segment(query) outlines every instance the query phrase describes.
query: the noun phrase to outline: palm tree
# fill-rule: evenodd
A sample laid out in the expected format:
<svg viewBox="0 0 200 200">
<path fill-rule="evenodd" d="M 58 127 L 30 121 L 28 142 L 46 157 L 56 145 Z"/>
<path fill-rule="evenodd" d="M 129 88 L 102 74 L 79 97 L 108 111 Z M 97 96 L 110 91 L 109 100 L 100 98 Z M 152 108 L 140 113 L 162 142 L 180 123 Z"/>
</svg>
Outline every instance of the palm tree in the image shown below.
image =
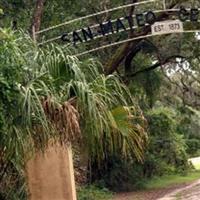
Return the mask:
<svg viewBox="0 0 200 200">
<path fill-rule="evenodd" d="M 3 37 L 0 41 L 1 45 L 0 50 L 0 87 L 1 91 L 0 104 L 1 113 L 0 120 L 0 131 L 1 137 L 0 148 L 0 152 L 2 156 L 2 164 L 10 160 L 25 166 L 28 179 L 28 183 L 30 195 L 28 199 L 76 199 L 73 185 L 69 185 L 68 179 L 74 185 L 73 170 L 70 145 L 75 141 L 82 142 L 89 158 L 99 161 L 103 160 L 105 155 L 104 148 L 105 140 L 109 148 L 109 152 L 114 152 L 117 148 L 125 155 L 132 153 L 141 161 L 147 137 L 144 129 L 145 121 L 142 114 L 135 104 L 127 88 L 120 82 L 118 77 L 114 75 L 105 76 L 102 66 L 97 62 L 90 59 L 82 62 L 65 50 L 57 46 L 50 46 L 46 49 L 39 49 L 27 36 L 21 35 L 16 38 L 10 31 L 1 30 Z M 63 184 L 66 184 L 65 189 Z"/>
</svg>

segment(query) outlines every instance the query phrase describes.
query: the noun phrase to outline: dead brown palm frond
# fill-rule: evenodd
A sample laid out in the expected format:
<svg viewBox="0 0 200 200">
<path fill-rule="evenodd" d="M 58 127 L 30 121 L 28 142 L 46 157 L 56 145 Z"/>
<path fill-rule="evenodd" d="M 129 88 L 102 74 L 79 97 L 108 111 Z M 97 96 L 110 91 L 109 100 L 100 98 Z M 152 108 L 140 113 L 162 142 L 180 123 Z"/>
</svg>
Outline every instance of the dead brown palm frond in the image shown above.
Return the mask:
<svg viewBox="0 0 200 200">
<path fill-rule="evenodd" d="M 80 117 L 78 112 L 75 106 L 76 105 L 75 100 L 75 98 L 72 98 L 62 103 L 58 103 L 54 101 L 52 97 L 49 97 L 45 99 L 42 99 L 42 105 L 47 118 L 51 124 L 52 128 L 59 134 L 60 141 L 63 143 L 75 140 L 76 139 L 80 138 L 80 132 L 81 134 L 79 122 Z"/>
</svg>

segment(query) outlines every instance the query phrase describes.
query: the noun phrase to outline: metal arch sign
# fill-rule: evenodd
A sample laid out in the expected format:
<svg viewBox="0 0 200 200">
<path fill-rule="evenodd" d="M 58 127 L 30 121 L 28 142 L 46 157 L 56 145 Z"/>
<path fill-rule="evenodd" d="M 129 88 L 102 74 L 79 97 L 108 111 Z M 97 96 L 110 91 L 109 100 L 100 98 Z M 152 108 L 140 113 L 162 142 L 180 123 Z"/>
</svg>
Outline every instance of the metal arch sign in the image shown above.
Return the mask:
<svg viewBox="0 0 200 200">
<path fill-rule="evenodd" d="M 186 22 L 184 21 L 189 20 L 192 22 L 197 22 L 199 17 L 199 10 L 194 8 L 193 8 L 188 12 L 185 8 L 181 8 L 178 12 L 178 14 L 179 20 L 172 20 L 170 23 L 166 21 L 167 22 L 157 22 L 157 18 L 155 13 L 152 11 L 148 11 L 147 13 L 137 14 L 135 16 L 136 22 L 135 26 L 132 22 L 133 22 L 133 17 L 131 16 L 126 16 L 121 19 L 119 18 L 113 21 L 109 20 L 107 22 L 101 23 L 93 27 L 82 28 L 80 32 L 80 30 L 73 31 L 72 34 L 65 33 L 63 34 L 62 35 L 60 39 L 64 42 L 70 43 L 68 42 L 70 42 L 75 45 L 78 43 L 81 43 L 89 41 L 99 37 L 102 37 L 108 34 L 112 34 L 117 33 L 121 31 L 132 30 L 134 30 L 134 27 L 143 27 L 147 25 L 152 25 L 152 34 L 160 34 L 178 32 L 183 32 L 183 26 L 182 22 Z M 128 22 L 128 27 L 124 24 Z"/>
<path fill-rule="evenodd" d="M 53 38 L 47 39 L 46 41 L 42 41 L 39 45 L 45 44 L 49 42 L 57 41 L 61 41 L 66 44 L 76 45 L 87 42 L 110 35 L 130 30 L 134 31 L 135 29 L 142 28 L 145 26 L 151 26 L 151 32 L 152 34 L 144 36 L 140 36 L 136 38 L 131 38 L 93 49 L 89 50 L 89 51 L 78 54 L 79 55 L 83 55 L 87 53 L 95 51 L 112 46 L 126 42 L 134 40 L 152 36 L 172 33 L 189 32 L 199 32 L 199 30 L 184 30 L 183 25 L 184 22 L 189 21 L 193 23 L 199 22 L 200 16 L 199 8 L 193 8 L 187 9 L 182 7 L 179 9 L 168 9 L 158 10 L 154 11 L 150 10 L 146 12 L 134 15 L 125 16 L 112 20 L 110 20 L 93 25 L 69 32 L 65 32 L 58 36 Z M 90 15 L 54 26 L 40 31 L 34 34 L 40 34 L 65 25 L 72 23 L 77 20 L 81 20 L 107 12 L 111 12 L 111 11 L 126 7 L 130 7 L 132 5 L 136 5 L 145 4 L 150 2 L 154 2 L 157 0 L 150 0 L 148 1 L 135 3 L 127 5 L 104 11 Z M 157 13 L 163 13 L 165 12 L 173 12 L 173 16 L 177 18 L 173 20 L 162 21 L 160 22 L 157 16 Z M 165 1 L 164 3 L 164 8 L 166 8 Z"/>
</svg>

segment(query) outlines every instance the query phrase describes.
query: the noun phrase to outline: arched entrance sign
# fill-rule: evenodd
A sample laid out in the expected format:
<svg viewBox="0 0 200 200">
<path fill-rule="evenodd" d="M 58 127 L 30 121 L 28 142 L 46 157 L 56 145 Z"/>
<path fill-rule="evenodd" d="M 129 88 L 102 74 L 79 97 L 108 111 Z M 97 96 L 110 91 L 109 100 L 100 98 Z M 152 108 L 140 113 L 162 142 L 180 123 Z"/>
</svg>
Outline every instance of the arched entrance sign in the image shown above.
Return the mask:
<svg viewBox="0 0 200 200">
<path fill-rule="evenodd" d="M 198 25 L 196 30 L 187 29 L 185 22 L 197 24 L 199 22 L 200 18 L 199 8 L 186 8 L 182 7 L 178 8 L 168 7 L 165 0 L 148 0 L 121 6 L 82 17 L 65 22 L 42 30 L 34 33 L 35 36 L 41 36 L 39 37 L 34 37 L 43 40 L 37 41 L 39 45 L 44 45 L 53 42 L 58 42 L 70 45 L 78 46 L 82 44 L 86 44 L 95 40 L 129 31 L 133 32 L 132 36 L 127 39 L 121 39 L 118 41 L 112 41 L 108 44 L 104 44 L 103 46 L 94 47 L 90 49 L 86 48 L 88 50 L 77 53 L 76 56 L 81 56 L 110 47 L 133 41 L 165 34 L 180 33 L 196 33 L 200 32 Z M 43 164 L 38 172 L 38 178 L 42 180 L 45 175 L 42 170 L 44 167 L 48 169 L 49 168 L 48 174 L 52 174 L 55 176 L 49 176 L 48 186 L 43 180 L 40 184 L 35 184 L 35 179 L 29 178 L 29 190 L 32 191 L 36 190 L 35 195 L 41 195 L 41 188 L 54 188 L 54 190 L 49 191 L 45 190 L 44 193 L 47 197 L 46 199 L 55 198 L 63 199 L 76 200 L 75 185 L 73 171 L 71 147 L 69 146 L 66 154 L 65 150 L 58 148 L 59 149 L 53 148 L 47 149 L 45 156 L 45 161 L 43 156 L 38 155 L 35 159 L 41 161 Z M 147 7 L 142 13 L 139 13 L 121 16 L 116 19 L 112 19 L 87 26 L 87 23 L 83 22 L 84 26 L 68 32 L 68 25 L 101 15 L 133 7 L 160 2 L 162 7 L 158 9 L 151 5 L 151 7 L 155 8 L 153 11 Z M 65 170 L 62 170 L 62 166 L 57 167 L 57 165 L 53 166 L 58 168 L 52 168 L 52 154 L 56 158 L 55 163 L 64 163 L 58 161 L 63 160 L 65 164 Z M 65 188 L 65 194 L 62 190 L 62 185 L 55 184 L 57 179 L 60 179 L 62 176 L 68 178 L 62 182 L 67 186 L 67 191 Z M 29 172 L 29 177 L 34 177 L 35 169 L 39 166 L 35 166 L 30 163 Z M 37 200 L 39 196 L 34 196 L 31 200 Z M 65 31 L 60 31 L 60 27 L 65 28 Z M 166 14 L 164 18 L 159 17 L 164 14 Z M 58 30 L 53 35 L 52 32 L 56 30 Z M 137 74 L 142 71 L 136 71 L 135 74 Z M 33 164 L 38 163 L 33 160 Z M 145 29 L 147 30 L 145 32 L 141 31 Z M 130 62 L 133 57 L 130 56 Z M 67 173 L 63 176 L 63 172 Z M 55 188 L 59 190 L 55 192 Z M 159 65 L 163 64 L 161 61 Z M 128 57 L 127 54 L 125 59 Z M 111 71 L 113 70 L 111 66 Z M 126 66 L 126 59 L 125 64 Z"/>
<path fill-rule="evenodd" d="M 43 45 L 47 44 L 51 42 L 61 42 L 68 45 L 74 45 L 76 46 L 99 39 L 103 38 L 110 35 L 115 35 L 124 32 L 130 31 L 136 32 L 135 37 L 126 39 L 108 44 L 88 50 L 84 52 L 80 52 L 76 55 L 79 56 L 124 43 L 140 39 L 151 37 L 157 35 L 176 33 L 196 33 L 200 32 L 200 29 L 193 30 L 185 29 L 184 22 L 194 23 L 198 23 L 200 19 L 200 8 L 186 8 L 182 7 L 178 8 L 172 8 L 168 9 L 165 0 L 148 0 L 135 3 L 129 4 L 106 10 L 86 16 L 71 20 L 57 25 L 47 28 L 35 33 L 38 36 L 47 36 L 38 38 L 44 38 L 40 41 L 38 41 L 38 45 Z M 77 29 L 70 32 L 65 31 L 58 35 L 54 37 L 48 38 L 46 33 L 67 26 L 76 22 L 81 21 L 111 12 L 122 10 L 128 8 L 141 6 L 142 5 L 155 3 L 160 1 L 163 9 L 153 10 L 146 10 L 145 12 L 132 15 L 123 16 L 116 19 L 109 20 L 100 22 L 100 23 Z M 140 30 L 145 27 L 149 27 L 148 34 L 140 34 Z M 165 14 L 166 12 L 168 19 L 164 21 L 160 20 L 160 15 Z"/>
</svg>

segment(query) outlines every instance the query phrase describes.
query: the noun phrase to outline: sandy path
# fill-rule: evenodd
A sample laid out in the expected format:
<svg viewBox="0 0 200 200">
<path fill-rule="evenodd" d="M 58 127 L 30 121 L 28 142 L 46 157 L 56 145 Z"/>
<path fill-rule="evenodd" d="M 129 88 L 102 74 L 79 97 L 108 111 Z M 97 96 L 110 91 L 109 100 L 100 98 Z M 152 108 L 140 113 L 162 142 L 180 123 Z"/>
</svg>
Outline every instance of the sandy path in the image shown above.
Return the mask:
<svg viewBox="0 0 200 200">
<path fill-rule="evenodd" d="M 175 186 L 168 188 L 154 190 L 144 191 L 135 192 L 129 193 L 125 193 L 117 194 L 114 198 L 114 200 L 200 200 L 200 180 L 199 180 L 189 184 L 183 184 L 176 186 Z"/>
<path fill-rule="evenodd" d="M 185 187 L 178 189 L 177 189 L 174 191 L 168 194 L 167 193 L 164 197 L 157 199 L 160 200 L 199 200 L 200 198 L 200 180 L 199 180 Z"/>
</svg>

